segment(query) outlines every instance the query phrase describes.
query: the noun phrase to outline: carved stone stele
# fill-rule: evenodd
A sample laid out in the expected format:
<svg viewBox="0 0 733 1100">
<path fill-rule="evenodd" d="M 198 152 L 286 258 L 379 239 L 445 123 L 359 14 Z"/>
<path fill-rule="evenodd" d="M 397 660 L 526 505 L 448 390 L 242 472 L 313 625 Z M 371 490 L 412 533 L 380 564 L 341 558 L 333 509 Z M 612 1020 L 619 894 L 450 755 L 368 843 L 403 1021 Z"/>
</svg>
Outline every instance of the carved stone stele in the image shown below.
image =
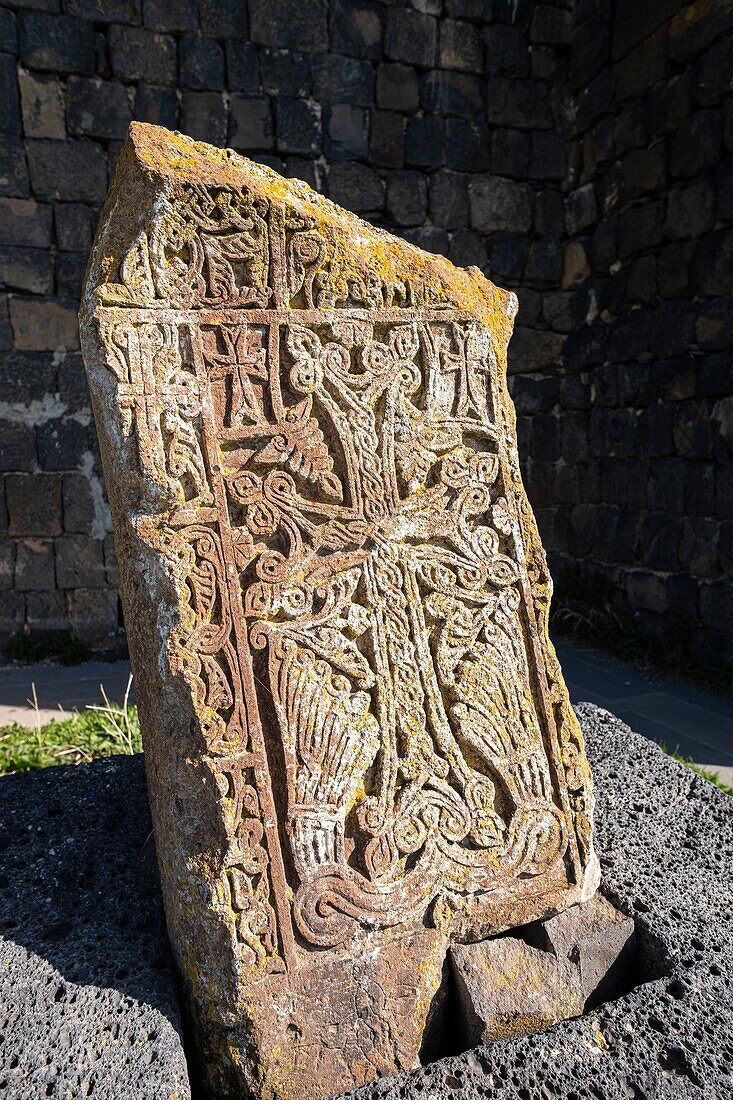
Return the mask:
<svg viewBox="0 0 733 1100">
<path fill-rule="evenodd" d="M 518 469 L 514 414 L 505 383 L 506 351 L 517 300 L 472 269 L 461 270 L 360 221 L 299 183 L 235 155 L 150 126 L 134 124 L 121 154 L 90 261 L 82 310 L 83 344 L 117 539 L 125 616 L 144 736 L 152 812 L 169 930 L 214 1096 L 242 1096 L 243 1081 L 258 1097 L 324 1097 L 417 1063 L 439 1013 L 447 943 L 474 940 L 552 913 L 593 894 L 599 874 L 592 846 L 592 784 L 580 733 L 547 632 L 551 580 Z"/>
</svg>

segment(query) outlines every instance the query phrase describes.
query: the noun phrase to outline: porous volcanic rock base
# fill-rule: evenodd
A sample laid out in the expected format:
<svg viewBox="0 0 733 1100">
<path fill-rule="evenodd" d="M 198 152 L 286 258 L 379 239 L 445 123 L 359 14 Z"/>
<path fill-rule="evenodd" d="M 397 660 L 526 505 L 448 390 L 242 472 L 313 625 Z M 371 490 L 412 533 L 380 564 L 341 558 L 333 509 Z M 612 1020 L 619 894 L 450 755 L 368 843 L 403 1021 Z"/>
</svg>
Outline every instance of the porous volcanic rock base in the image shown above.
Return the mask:
<svg viewBox="0 0 733 1100">
<path fill-rule="evenodd" d="M 733 1095 L 733 986 L 730 957 L 733 928 L 733 801 L 608 713 L 586 703 L 578 709 L 596 781 L 598 846 L 603 870 L 603 891 L 615 906 L 634 917 L 640 952 L 639 985 L 619 1000 L 532 1037 L 482 1047 L 356 1091 L 351 1100 L 441 1100 L 522 1097 L 535 1100 L 573 1096 L 580 1100 L 722 1099 Z M 93 1074 L 95 1099 L 116 1100 L 121 1097 L 187 1100 L 190 1095 L 173 975 L 162 922 L 162 910 L 145 841 L 150 829 L 141 758 L 121 758 L 0 780 L 0 1005 L 0 1085 L 7 1100 L 86 1095 Z"/>
</svg>

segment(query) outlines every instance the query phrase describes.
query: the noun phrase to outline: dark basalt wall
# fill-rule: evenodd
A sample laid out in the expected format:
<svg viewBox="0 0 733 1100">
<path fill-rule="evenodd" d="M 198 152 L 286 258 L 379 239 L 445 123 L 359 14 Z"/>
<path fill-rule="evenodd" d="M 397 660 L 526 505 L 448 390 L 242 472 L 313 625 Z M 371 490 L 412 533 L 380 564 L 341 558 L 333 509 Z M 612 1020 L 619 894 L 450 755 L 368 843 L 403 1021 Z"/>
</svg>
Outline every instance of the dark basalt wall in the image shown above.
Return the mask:
<svg viewBox="0 0 733 1100">
<path fill-rule="evenodd" d="M 510 353 L 525 475 L 555 573 L 592 589 L 601 577 L 612 584 L 618 605 L 658 634 L 676 620 L 689 627 L 689 642 L 733 662 L 733 313 L 727 299 L 733 279 L 733 35 L 733 4 L 711 0 L 632 3 L 628 0 L 173 0 L 21 0 L 0 5 L 0 438 L 0 639 L 20 630 L 72 630 L 100 650 L 120 640 L 114 554 L 78 340 L 76 310 L 86 256 L 127 123 L 137 117 L 233 148 L 306 180 L 343 205 L 462 265 L 477 264 L 496 282 L 519 290 L 520 314 Z"/>
</svg>

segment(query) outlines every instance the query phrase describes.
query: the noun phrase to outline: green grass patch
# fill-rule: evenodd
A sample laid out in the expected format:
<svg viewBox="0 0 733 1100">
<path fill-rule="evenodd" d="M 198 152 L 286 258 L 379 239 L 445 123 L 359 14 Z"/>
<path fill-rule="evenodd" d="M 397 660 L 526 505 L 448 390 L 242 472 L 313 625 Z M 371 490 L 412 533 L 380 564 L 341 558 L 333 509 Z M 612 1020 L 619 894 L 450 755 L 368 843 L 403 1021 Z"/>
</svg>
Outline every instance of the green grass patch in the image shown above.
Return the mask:
<svg viewBox="0 0 733 1100">
<path fill-rule="evenodd" d="M 733 796 L 733 787 L 721 780 L 713 768 L 701 766 L 692 761 L 690 757 L 682 754 L 676 749 L 672 749 L 662 742 L 659 747 L 670 757 L 683 764 L 691 770 L 713 784 L 728 795 Z"/>
<path fill-rule="evenodd" d="M 20 773 L 61 764 L 77 764 L 89 762 L 96 758 L 119 754 L 131 754 L 143 751 L 136 707 L 129 704 L 126 698 L 121 705 L 111 704 L 105 699 L 104 705 L 89 707 L 86 711 L 62 720 L 54 720 L 31 730 L 16 723 L 0 728 L 0 775 Z"/>
</svg>

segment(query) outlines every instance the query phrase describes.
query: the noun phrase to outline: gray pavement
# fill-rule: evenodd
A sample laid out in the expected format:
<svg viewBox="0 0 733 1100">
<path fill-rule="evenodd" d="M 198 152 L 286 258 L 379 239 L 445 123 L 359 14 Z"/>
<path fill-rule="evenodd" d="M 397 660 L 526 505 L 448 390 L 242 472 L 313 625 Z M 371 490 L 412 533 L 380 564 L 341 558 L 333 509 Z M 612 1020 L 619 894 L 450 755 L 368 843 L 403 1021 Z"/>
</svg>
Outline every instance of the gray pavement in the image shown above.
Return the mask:
<svg viewBox="0 0 733 1100">
<path fill-rule="evenodd" d="M 637 732 L 714 770 L 727 782 L 733 784 L 733 699 L 716 695 L 681 679 L 648 675 L 625 663 L 599 651 L 563 640 L 557 648 L 573 702 L 589 701 L 615 714 Z M 103 702 L 103 690 L 111 701 L 122 701 L 131 671 L 128 662 L 92 662 L 69 668 L 42 665 L 0 668 L 0 726 L 16 721 L 32 727 L 47 721 Z"/>
</svg>

